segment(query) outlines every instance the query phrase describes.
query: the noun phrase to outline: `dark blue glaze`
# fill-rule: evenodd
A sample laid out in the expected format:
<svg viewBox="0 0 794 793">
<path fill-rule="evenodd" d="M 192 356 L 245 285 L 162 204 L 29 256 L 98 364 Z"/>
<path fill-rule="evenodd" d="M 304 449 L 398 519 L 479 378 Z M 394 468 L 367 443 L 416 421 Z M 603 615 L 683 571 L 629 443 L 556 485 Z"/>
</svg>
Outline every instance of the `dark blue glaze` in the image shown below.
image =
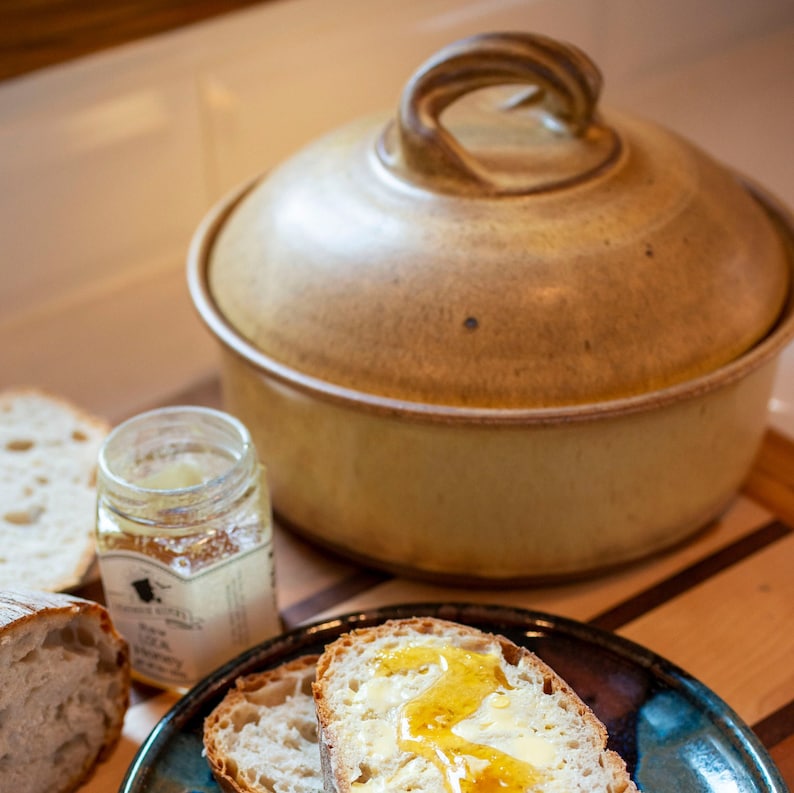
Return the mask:
<svg viewBox="0 0 794 793">
<path fill-rule="evenodd" d="M 757 737 L 718 696 L 676 666 L 636 644 L 586 624 L 546 614 L 509 607 L 471 604 L 409 604 L 354 614 L 300 628 L 263 643 L 231 661 L 196 686 L 168 712 L 141 747 L 118 793 L 220 793 L 202 754 L 202 722 L 239 675 L 265 670 L 299 654 L 322 651 L 323 646 L 348 629 L 408 616 L 437 616 L 502 634 L 537 653 L 569 683 L 607 726 L 611 745 L 626 761 L 640 789 L 648 793 L 788 793 L 785 783 Z"/>
</svg>

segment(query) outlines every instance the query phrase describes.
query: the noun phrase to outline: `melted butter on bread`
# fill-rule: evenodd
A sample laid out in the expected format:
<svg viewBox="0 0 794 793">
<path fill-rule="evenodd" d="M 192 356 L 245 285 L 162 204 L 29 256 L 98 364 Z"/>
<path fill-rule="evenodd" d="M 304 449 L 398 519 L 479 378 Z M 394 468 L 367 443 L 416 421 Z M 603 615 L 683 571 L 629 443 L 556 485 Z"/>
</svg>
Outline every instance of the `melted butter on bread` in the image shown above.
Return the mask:
<svg viewBox="0 0 794 793">
<path fill-rule="evenodd" d="M 542 780 L 544 775 L 538 768 L 553 759 L 553 749 L 540 736 L 523 733 L 515 738 L 516 723 L 521 721 L 517 699 L 501 668 L 500 658 L 494 654 L 478 653 L 456 647 L 409 644 L 380 653 L 376 676 L 367 682 L 360 694 L 378 709 L 385 707 L 399 707 L 396 743 L 400 749 L 423 757 L 438 768 L 450 793 L 484 792 L 521 793 Z M 387 684 L 390 678 L 417 675 L 426 675 L 429 685 L 406 701 L 402 701 L 397 693 L 402 687 Z M 379 748 L 387 752 L 393 748 L 388 736 L 378 736 Z M 504 734 L 509 731 L 515 736 L 505 743 Z"/>
<path fill-rule="evenodd" d="M 527 708 L 523 708 L 519 696 L 498 692 L 486 697 L 480 710 L 474 716 L 459 723 L 454 729 L 456 734 L 472 743 L 479 743 L 499 747 L 502 751 L 517 759 L 526 761 L 536 766 L 547 766 L 553 762 L 555 753 L 551 744 L 544 738 L 535 734 L 529 726 Z"/>
</svg>

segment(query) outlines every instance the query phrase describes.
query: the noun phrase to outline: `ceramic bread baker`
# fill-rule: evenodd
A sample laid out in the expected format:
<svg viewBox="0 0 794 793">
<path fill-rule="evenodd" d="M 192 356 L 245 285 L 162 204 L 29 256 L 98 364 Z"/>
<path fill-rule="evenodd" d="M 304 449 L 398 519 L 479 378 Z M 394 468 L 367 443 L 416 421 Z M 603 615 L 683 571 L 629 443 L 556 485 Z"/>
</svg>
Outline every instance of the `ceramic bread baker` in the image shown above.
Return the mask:
<svg viewBox="0 0 794 793">
<path fill-rule="evenodd" d="M 777 358 L 794 333 L 790 287 L 794 225 L 776 200 L 670 130 L 599 104 L 601 74 L 577 47 L 527 33 L 495 33 L 456 42 L 428 60 L 407 83 L 396 112 L 337 129 L 223 200 L 201 223 L 190 251 L 189 284 L 198 311 L 222 347 L 224 391 L 230 409 L 250 427 L 270 474 L 274 508 L 283 521 L 314 541 L 373 566 L 453 582 L 517 583 L 577 576 L 626 562 L 678 543 L 721 513 L 740 487 L 762 438 Z"/>
</svg>

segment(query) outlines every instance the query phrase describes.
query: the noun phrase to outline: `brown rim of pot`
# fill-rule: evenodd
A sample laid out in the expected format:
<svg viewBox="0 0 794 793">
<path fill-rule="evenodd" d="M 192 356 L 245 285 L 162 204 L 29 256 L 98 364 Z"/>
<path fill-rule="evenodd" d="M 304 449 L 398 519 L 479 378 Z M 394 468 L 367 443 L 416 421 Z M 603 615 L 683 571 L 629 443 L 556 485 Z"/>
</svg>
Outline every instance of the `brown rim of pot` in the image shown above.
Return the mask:
<svg viewBox="0 0 794 793">
<path fill-rule="evenodd" d="M 208 281 L 209 253 L 222 226 L 238 205 L 264 178 L 260 176 L 242 185 L 221 200 L 202 220 L 191 242 L 188 254 L 188 286 L 194 305 L 203 321 L 226 349 L 245 361 L 255 370 L 310 396 L 353 409 L 430 423 L 488 425 L 547 425 L 584 422 L 639 413 L 702 396 L 743 379 L 778 354 L 794 336 L 794 287 L 790 287 L 785 306 L 778 321 L 765 338 L 735 360 L 702 376 L 643 394 L 599 402 L 543 408 L 481 408 L 414 402 L 356 390 L 313 377 L 272 359 L 240 334 L 221 312 L 211 292 Z M 784 238 L 789 255 L 790 266 L 794 274 L 794 218 L 779 201 L 759 186 L 741 176 L 744 187 L 760 203 Z"/>
</svg>

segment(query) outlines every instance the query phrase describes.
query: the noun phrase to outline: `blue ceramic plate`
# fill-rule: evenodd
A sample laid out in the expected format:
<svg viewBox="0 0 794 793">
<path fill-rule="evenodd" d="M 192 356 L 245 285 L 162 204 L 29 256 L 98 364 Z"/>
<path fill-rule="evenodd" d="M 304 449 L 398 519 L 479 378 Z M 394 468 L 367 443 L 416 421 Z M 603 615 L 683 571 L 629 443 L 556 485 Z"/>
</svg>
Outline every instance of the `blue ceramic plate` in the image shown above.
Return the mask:
<svg viewBox="0 0 794 793">
<path fill-rule="evenodd" d="M 162 719 L 139 750 L 120 788 L 120 793 L 219 793 L 202 754 L 202 723 L 239 675 L 262 671 L 303 653 L 322 651 L 323 646 L 350 628 L 377 624 L 389 618 L 434 615 L 502 634 L 534 651 L 566 680 L 607 726 L 611 745 L 625 759 L 641 790 L 656 793 L 746 793 L 761 791 L 788 792 L 784 781 L 756 736 L 719 697 L 679 668 L 642 647 L 614 635 L 574 621 L 537 612 L 506 607 L 466 604 L 414 604 L 373 610 L 303 627 L 264 643 L 237 657 L 196 686 Z"/>
</svg>

